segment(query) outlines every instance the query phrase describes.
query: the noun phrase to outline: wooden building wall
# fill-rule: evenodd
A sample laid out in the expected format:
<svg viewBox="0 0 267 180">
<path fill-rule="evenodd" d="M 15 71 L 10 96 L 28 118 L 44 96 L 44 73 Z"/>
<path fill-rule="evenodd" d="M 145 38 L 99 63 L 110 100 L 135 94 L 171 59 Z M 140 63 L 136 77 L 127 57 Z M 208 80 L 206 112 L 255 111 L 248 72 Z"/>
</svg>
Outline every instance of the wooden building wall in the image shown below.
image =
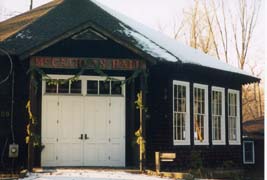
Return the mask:
<svg viewBox="0 0 267 180">
<path fill-rule="evenodd" d="M 148 85 L 148 111 L 149 119 L 147 119 L 147 155 L 148 167 L 154 168 L 154 155 L 155 151 L 166 152 L 176 152 L 176 160 L 172 163 L 167 163 L 165 167 L 167 168 L 180 169 L 190 168 L 194 152 L 200 152 L 203 166 L 206 167 L 217 167 L 222 166 L 225 161 L 232 161 L 235 165 L 240 166 L 242 165 L 242 149 L 241 145 L 228 145 L 228 133 L 226 132 L 226 145 L 211 145 L 211 106 L 210 102 L 211 90 L 211 86 L 218 86 L 223 87 L 227 90 L 228 88 L 240 90 L 241 86 L 237 79 L 236 81 L 227 73 L 219 73 L 213 70 L 190 65 L 183 65 L 176 63 L 159 63 L 159 64 L 150 68 L 150 71 Z M 172 89 L 173 80 L 178 80 L 190 82 L 190 123 L 191 145 L 181 145 L 173 146 L 173 110 L 172 103 L 173 99 L 172 95 L 173 87 Z M 209 86 L 209 145 L 193 145 L 194 140 L 193 137 L 193 105 L 192 101 L 193 97 L 193 83 L 198 83 L 205 84 Z M 227 116 L 226 118 L 226 130 L 227 132 Z M 225 109 L 227 115 L 227 106 Z M 227 105 L 227 98 L 225 99 Z"/>
<path fill-rule="evenodd" d="M 183 65 L 176 63 L 161 63 L 149 67 L 148 78 L 147 104 L 148 110 L 146 117 L 146 140 L 147 150 L 146 154 L 148 167 L 154 167 L 154 151 L 177 152 L 176 161 L 169 166 L 173 168 L 185 168 L 190 167 L 190 161 L 193 150 L 200 151 L 203 160 L 204 166 L 212 166 L 221 164 L 225 161 L 229 160 L 233 161 L 237 164 L 241 164 L 242 159 L 241 146 L 215 146 L 211 145 L 207 146 L 173 146 L 172 131 L 172 80 L 182 80 L 190 82 L 190 99 L 193 100 L 192 83 L 196 82 L 204 84 L 213 85 L 240 90 L 239 80 L 233 81 L 232 77 L 227 73 L 219 73 L 214 70 L 201 68 L 196 66 L 188 65 Z M 93 41 L 66 39 L 51 46 L 36 54 L 36 56 L 77 57 L 108 58 L 124 58 L 143 59 L 134 53 L 127 49 L 110 40 L 97 40 Z M 19 158 L 16 162 L 16 167 L 26 167 L 27 155 L 27 147 L 25 143 L 26 129 L 26 125 L 28 121 L 27 113 L 25 107 L 27 101 L 29 97 L 29 81 L 26 72 L 28 69 L 27 65 L 30 59 L 26 60 L 16 64 L 15 85 L 15 107 L 14 128 L 16 132 L 17 143 L 20 145 L 20 151 Z M 136 144 L 134 133 L 139 127 L 138 111 L 136 110 L 134 102 L 141 83 L 138 77 L 134 82 L 126 85 L 126 165 L 129 167 L 138 165 L 138 148 Z M 8 136 L 8 143 L 10 143 L 9 121 L 1 119 L 0 144 L 0 154 L 3 150 L 3 145 Z M 41 135 L 41 85 L 36 92 L 36 106 L 34 112 L 39 123 L 36 131 Z M 75 74 L 80 70 L 74 69 L 45 69 L 46 74 Z M 123 76 L 130 77 L 133 71 L 104 71 L 109 75 Z M 8 99 L 8 95 L 3 94 L 1 89 L 0 98 L 1 98 L 0 107 L 9 107 L 10 100 Z M 37 148 L 34 153 L 34 165 L 39 167 L 41 149 Z M 99 75 L 92 70 L 86 70 L 83 74 Z M 5 162 L 11 162 L 7 155 L 7 149 L 5 149 L 4 156 Z M 191 103 L 191 114 L 194 111 Z M 191 142 L 193 142 L 193 137 L 191 131 Z M 193 120 L 191 115 L 191 127 Z M 5 89 L 10 89 L 9 85 Z M 39 85 L 41 82 L 39 77 Z M 8 94 L 8 90 L 4 91 Z"/>
<path fill-rule="evenodd" d="M 84 40 L 74 40 L 69 38 L 62 41 L 51 46 L 36 54 L 36 56 L 63 57 L 78 57 L 101 58 L 121 58 L 138 59 L 142 59 L 141 57 L 133 53 L 127 49 L 110 40 L 96 40 L 92 41 Z M 138 147 L 135 142 L 135 138 L 134 133 L 139 127 L 139 120 L 135 118 L 138 117 L 134 102 L 136 98 L 136 94 L 140 87 L 140 79 L 136 78 L 133 83 L 127 83 L 126 86 L 126 166 L 131 167 L 137 165 L 138 161 Z M 78 73 L 81 69 L 43 69 L 46 74 L 67 74 L 73 75 Z M 125 76 L 126 79 L 132 76 L 134 71 L 103 70 L 103 72 L 111 76 Z M 37 111 L 38 116 L 37 118 L 41 120 L 41 88 L 39 88 L 37 97 L 38 99 L 38 113 Z M 34 158 L 35 156 L 34 165 L 39 167 L 40 165 L 41 150 L 36 150 Z M 93 70 L 85 70 L 82 75 L 100 75 Z M 37 131 L 39 133 L 41 133 L 41 128 L 42 127 L 38 126 Z"/>
<path fill-rule="evenodd" d="M 0 171 L 9 171 L 18 169 L 26 167 L 27 151 L 27 147 L 25 142 L 26 130 L 26 125 L 28 121 L 27 117 L 27 113 L 25 108 L 29 93 L 28 85 L 28 81 L 26 73 L 27 71 L 27 64 L 24 64 L 17 59 L 16 57 L 12 57 L 14 70 L 15 74 L 14 75 L 14 111 L 13 115 L 14 143 L 19 145 L 19 157 L 12 159 L 8 157 L 8 152 L 9 144 L 13 144 L 11 129 L 11 104 L 12 100 L 11 96 L 12 86 L 12 77 L 10 77 L 8 81 L 1 85 L 0 86 L 0 115 L 1 113 L 0 122 Z M 10 70 L 10 65 L 6 57 L 0 57 L 1 64 L 0 69 L 1 75 L 5 74 Z"/>
</svg>

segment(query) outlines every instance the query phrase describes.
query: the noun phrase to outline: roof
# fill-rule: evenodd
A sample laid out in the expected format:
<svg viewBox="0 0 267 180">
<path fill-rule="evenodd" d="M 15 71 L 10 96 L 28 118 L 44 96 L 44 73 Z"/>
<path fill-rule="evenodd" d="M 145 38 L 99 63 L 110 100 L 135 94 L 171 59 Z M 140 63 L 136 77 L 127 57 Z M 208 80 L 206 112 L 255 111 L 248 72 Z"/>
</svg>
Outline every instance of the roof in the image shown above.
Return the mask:
<svg viewBox="0 0 267 180">
<path fill-rule="evenodd" d="M 94 0 L 55 0 L 47 4 L 33 10 L 0 23 L 0 46 L 6 49 L 12 54 L 20 56 L 29 53 L 37 47 L 47 47 L 47 44 L 54 42 L 61 37 L 75 33 L 77 28 L 82 27 L 88 27 L 92 26 L 105 35 L 130 49 L 140 53 L 149 59 L 176 62 L 197 65 L 238 74 L 251 79 L 246 81 L 249 82 L 258 81 L 259 79 L 250 75 L 246 72 L 232 66 L 216 59 L 200 51 L 185 45 L 137 22 L 101 4 Z"/>
<path fill-rule="evenodd" d="M 40 7 L 36 8 L 31 11 L 28 11 L 28 12 L 14 17 L 8 20 L 1 23 L 0 24 L 0 41 L 2 41 L 26 27 L 45 14 L 61 2 L 63 2 L 60 0 L 55 0 L 51 2 Z"/>
<path fill-rule="evenodd" d="M 257 139 L 263 139 L 264 137 L 264 117 L 259 117 L 259 118 L 251 120 L 249 120 L 245 122 L 243 122 L 243 134 L 245 137 Z"/>
</svg>

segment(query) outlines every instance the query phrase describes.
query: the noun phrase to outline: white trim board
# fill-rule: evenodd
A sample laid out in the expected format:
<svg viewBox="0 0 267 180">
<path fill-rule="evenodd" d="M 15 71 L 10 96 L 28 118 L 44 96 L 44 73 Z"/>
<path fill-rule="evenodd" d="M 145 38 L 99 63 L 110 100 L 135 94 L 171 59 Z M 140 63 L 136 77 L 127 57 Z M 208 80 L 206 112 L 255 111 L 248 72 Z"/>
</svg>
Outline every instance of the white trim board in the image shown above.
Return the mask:
<svg viewBox="0 0 267 180">
<path fill-rule="evenodd" d="M 215 145 L 225 145 L 226 143 L 226 136 L 225 119 L 225 89 L 221 87 L 213 86 L 212 85 L 211 91 L 212 89 L 211 95 L 211 105 L 212 107 L 212 102 L 213 96 L 212 98 L 213 93 L 212 93 L 213 91 L 217 91 L 222 93 L 222 107 L 221 112 L 222 110 L 221 121 L 221 140 L 212 140 L 212 144 Z M 212 113 L 211 118 L 213 114 L 214 113 Z M 211 120 L 212 122 L 210 123 L 213 123 L 213 121 Z"/>
<path fill-rule="evenodd" d="M 194 94 L 195 88 L 204 89 L 205 93 L 204 92 L 205 98 L 205 106 L 204 104 L 205 108 L 204 125 L 204 139 L 201 143 L 199 140 L 194 139 L 194 144 L 197 145 L 209 145 L 209 108 L 208 103 L 209 105 L 208 89 L 208 85 L 196 83 L 193 83 L 193 108 L 195 108 L 194 105 Z M 194 114 L 194 109 L 193 111 L 193 116 Z M 195 133 L 194 131 L 194 135 L 195 137 Z M 193 123 L 194 125 L 194 120 Z"/>
<path fill-rule="evenodd" d="M 190 133 L 190 84 L 189 82 L 173 80 L 173 97 L 172 101 L 173 109 L 173 124 L 174 124 L 174 91 L 174 86 L 177 85 L 185 86 L 186 88 L 186 108 L 185 129 L 185 140 L 175 140 L 174 137 L 175 130 L 173 125 L 173 144 L 176 145 L 190 145 L 191 140 Z"/>
</svg>

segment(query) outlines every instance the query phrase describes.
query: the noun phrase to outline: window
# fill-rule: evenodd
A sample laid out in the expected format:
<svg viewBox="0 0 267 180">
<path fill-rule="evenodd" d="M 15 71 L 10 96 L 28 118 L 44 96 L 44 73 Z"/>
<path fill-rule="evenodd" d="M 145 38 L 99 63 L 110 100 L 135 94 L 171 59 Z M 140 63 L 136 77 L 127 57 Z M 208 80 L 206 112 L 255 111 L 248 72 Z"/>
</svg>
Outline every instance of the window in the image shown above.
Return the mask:
<svg viewBox="0 0 267 180">
<path fill-rule="evenodd" d="M 116 95 L 121 95 L 122 91 L 121 81 L 111 81 L 111 94 Z"/>
<path fill-rule="evenodd" d="M 45 83 L 45 93 L 50 94 L 81 94 L 81 80 L 69 81 L 65 79 L 60 79 L 58 80 L 54 79 L 52 80 L 46 80 Z"/>
<path fill-rule="evenodd" d="M 225 97 L 224 88 L 216 87 L 212 87 L 212 92 L 211 96 L 212 102 L 211 100 L 212 116 L 212 143 L 215 144 L 225 144 Z"/>
<path fill-rule="evenodd" d="M 69 82 L 63 79 L 60 79 L 58 85 L 58 93 L 69 93 Z"/>
<path fill-rule="evenodd" d="M 120 80 L 113 81 L 97 80 L 87 80 L 87 94 L 90 95 L 122 95 L 123 91 L 123 86 Z"/>
<path fill-rule="evenodd" d="M 75 94 L 81 94 L 81 80 L 78 80 L 70 82 L 70 93 Z"/>
<path fill-rule="evenodd" d="M 46 93 L 57 93 L 57 84 L 46 81 Z"/>
<path fill-rule="evenodd" d="M 239 91 L 229 89 L 228 92 L 228 132 L 229 144 L 235 144 L 240 145 L 240 110 L 239 95 Z"/>
<path fill-rule="evenodd" d="M 174 79 L 173 84 L 173 135 L 174 145 L 190 145 L 190 117 L 189 102 L 190 104 L 189 97 L 189 84 L 188 82 L 176 81 Z"/>
<path fill-rule="evenodd" d="M 47 95 L 54 95 L 58 94 L 65 95 L 72 95 L 76 96 L 78 95 L 87 96 L 85 95 L 92 96 L 119 96 L 121 97 L 125 95 L 125 85 L 123 82 L 125 81 L 125 77 L 110 77 L 110 79 L 105 78 L 107 77 L 95 76 L 79 76 L 79 79 L 70 79 L 74 76 L 68 75 L 48 75 L 52 78 L 50 79 L 43 79 L 42 86 L 42 92 Z"/>
<path fill-rule="evenodd" d="M 194 108 L 194 136 L 195 144 L 198 145 L 207 145 L 209 144 L 208 133 L 208 86 L 206 85 L 198 84 L 194 84 L 194 104 L 193 102 Z"/>
<path fill-rule="evenodd" d="M 244 141 L 243 144 L 243 160 L 244 164 L 254 164 L 255 162 L 255 157 L 254 146 L 254 142 L 252 141 Z"/>
<path fill-rule="evenodd" d="M 109 95 L 110 93 L 110 81 L 99 81 L 99 94 L 104 94 Z"/>
<path fill-rule="evenodd" d="M 98 94 L 98 81 L 94 80 L 88 80 L 87 83 L 87 94 Z"/>
</svg>

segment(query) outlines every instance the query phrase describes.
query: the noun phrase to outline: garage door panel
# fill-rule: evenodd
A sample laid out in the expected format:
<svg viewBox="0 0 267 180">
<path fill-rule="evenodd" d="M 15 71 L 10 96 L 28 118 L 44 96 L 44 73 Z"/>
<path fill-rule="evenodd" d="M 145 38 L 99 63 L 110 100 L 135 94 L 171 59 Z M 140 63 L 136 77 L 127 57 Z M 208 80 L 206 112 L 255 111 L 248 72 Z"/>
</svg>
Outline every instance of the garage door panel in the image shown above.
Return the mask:
<svg viewBox="0 0 267 180">
<path fill-rule="evenodd" d="M 112 98 L 111 99 L 110 116 L 110 120 L 111 120 L 109 128 L 109 135 L 113 142 L 115 141 L 117 142 L 121 142 L 121 140 L 124 136 L 125 127 L 124 126 L 124 98 L 118 97 L 114 97 Z"/>
<path fill-rule="evenodd" d="M 95 134 L 97 129 L 96 128 L 96 120 L 95 122 L 96 116 L 96 112 L 95 114 L 96 108 L 95 103 L 95 99 L 93 99 L 85 98 L 84 109 L 84 133 L 88 135 L 89 140 L 95 142 Z"/>
<path fill-rule="evenodd" d="M 107 144 L 98 144 L 97 147 L 97 156 L 98 166 L 107 165 L 108 163 L 108 153 L 107 148 L 108 150 Z"/>
<path fill-rule="evenodd" d="M 106 142 L 107 140 L 108 131 L 107 133 L 108 117 L 108 99 L 106 98 L 100 98 L 99 100 L 95 101 L 96 110 L 95 113 L 96 113 L 95 118 L 93 121 L 95 121 L 95 130 L 96 128 L 95 135 L 95 140 L 98 142 Z"/>
<path fill-rule="evenodd" d="M 96 144 L 86 143 L 84 145 L 84 165 L 87 166 L 94 166 L 97 162 L 97 148 Z"/>
<path fill-rule="evenodd" d="M 42 153 L 42 166 L 113 166 L 120 167 L 125 166 L 125 97 L 114 97 L 106 95 L 104 96 L 91 96 L 61 95 L 59 96 L 43 95 L 42 124 L 42 141 L 46 146 Z M 82 133 L 84 139 L 79 139 Z M 48 122 L 43 120 L 49 118 Z M 87 135 L 88 139 L 85 139 L 85 134 Z"/>
<path fill-rule="evenodd" d="M 54 143 L 45 143 L 45 147 L 42 152 L 42 165 L 45 166 L 50 166 L 56 163 L 56 144 Z"/>
<path fill-rule="evenodd" d="M 62 166 L 70 166 L 68 165 L 77 166 L 81 166 L 82 162 L 82 148 L 81 143 L 59 143 L 58 146 L 58 150 L 57 154 L 58 158 L 58 164 L 60 164 Z"/>
<path fill-rule="evenodd" d="M 42 127 L 42 137 L 46 139 L 50 139 L 52 140 L 56 138 L 57 136 L 57 128 L 50 128 L 53 127 L 57 127 L 58 113 L 56 110 L 58 105 L 58 99 L 55 97 L 50 97 L 48 98 L 44 98 L 43 101 L 43 110 Z"/>
<path fill-rule="evenodd" d="M 60 139 L 64 140 L 63 139 L 72 141 L 76 141 L 82 132 L 82 121 L 83 115 L 82 117 L 83 110 L 83 106 L 82 102 L 80 98 L 76 99 L 75 97 L 61 97 L 60 100 L 60 119 L 59 123 L 60 129 Z"/>
<path fill-rule="evenodd" d="M 121 144 L 117 143 L 112 143 L 110 146 L 111 160 L 114 161 L 120 161 L 121 159 Z"/>
</svg>

